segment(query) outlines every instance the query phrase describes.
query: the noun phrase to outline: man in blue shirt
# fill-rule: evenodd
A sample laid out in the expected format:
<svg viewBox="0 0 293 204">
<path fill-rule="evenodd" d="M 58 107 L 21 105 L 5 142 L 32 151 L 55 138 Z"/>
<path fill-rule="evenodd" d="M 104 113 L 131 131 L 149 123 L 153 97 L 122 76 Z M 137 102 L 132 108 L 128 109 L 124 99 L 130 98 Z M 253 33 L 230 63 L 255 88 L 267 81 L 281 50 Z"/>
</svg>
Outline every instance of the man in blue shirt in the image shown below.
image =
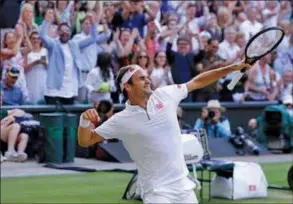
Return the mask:
<svg viewBox="0 0 293 204">
<path fill-rule="evenodd" d="M 47 88 L 45 94 L 45 99 L 47 104 L 55 104 L 59 102 L 66 105 L 70 105 L 74 104 L 75 97 L 78 96 L 78 90 L 83 84 L 81 72 L 83 66 L 82 61 L 81 50 L 84 49 L 92 44 L 95 44 L 97 40 L 97 31 L 93 14 L 89 14 L 88 17 L 90 20 L 91 25 L 89 37 L 86 38 L 77 42 L 70 40 L 71 32 L 71 27 L 66 23 L 61 23 L 58 27 L 58 32 L 59 38 L 55 39 L 47 35 L 47 31 L 54 18 L 47 13 L 40 29 L 40 38 L 48 50 L 49 55 L 49 59 L 47 79 Z"/>
<path fill-rule="evenodd" d="M 205 128 L 208 136 L 211 137 L 223 137 L 227 138 L 231 136 L 231 132 L 229 120 L 225 117 L 222 116 L 222 112 L 224 112 L 225 108 L 221 106 L 220 102 L 217 100 L 212 100 L 208 101 L 207 107 L 203 108 L 201 115 L 201 117 L 197 119 L 194 128 L 200 129 L 201 128 Z"/>
<path fill-rule="evenodd" d="M 23 94 L 20 88 L 16 86 L 15 85 L 20 73 L 19 69 L 15 67 L 11 67 L 7 72 L 4 80 L 1 84 L 3 91 L 3 105 L 20 105 L 24 104 L 24 99 Z"/>
</svg>

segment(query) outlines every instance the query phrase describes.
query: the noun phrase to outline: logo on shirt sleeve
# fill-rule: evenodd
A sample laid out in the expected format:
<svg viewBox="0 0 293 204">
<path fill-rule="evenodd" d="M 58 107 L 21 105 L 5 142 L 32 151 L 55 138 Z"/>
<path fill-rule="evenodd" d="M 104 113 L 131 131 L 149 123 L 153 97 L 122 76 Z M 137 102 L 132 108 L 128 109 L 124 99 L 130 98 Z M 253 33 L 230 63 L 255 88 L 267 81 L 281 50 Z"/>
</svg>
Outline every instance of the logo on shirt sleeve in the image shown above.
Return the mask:
<svg viewBox="0 0 293 204">
<path fill-rule="evenodd" d="M 256 191 L 256 185 L 249 185 L 249 191 Z"/>
<path fill-rule="evenodd" d="M 163 108 L 163 104 L 161 103 L 157 104 L 156 103 L 156 108 L 159 110 Z"/>
<path fill-rule="evenodd" d="M 182 87 L 181 84 L 177 84 L 177 88 L 180 89 Z"/>
</svg>

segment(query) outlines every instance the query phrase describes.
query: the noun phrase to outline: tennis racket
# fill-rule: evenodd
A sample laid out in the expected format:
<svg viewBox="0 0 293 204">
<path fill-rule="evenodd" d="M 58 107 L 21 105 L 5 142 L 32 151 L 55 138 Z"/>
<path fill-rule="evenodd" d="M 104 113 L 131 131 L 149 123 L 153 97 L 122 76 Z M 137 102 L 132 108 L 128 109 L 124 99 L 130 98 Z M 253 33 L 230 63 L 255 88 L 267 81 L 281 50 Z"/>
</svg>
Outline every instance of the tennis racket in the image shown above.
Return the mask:
<svg viewBox="0 0 293 204">
<path fill-rule="evenodd" d="M 245 63 L 252 65 L 258 60 L 275 49 L 281 42 L 284 36 L 284 31 L 281 29 L 277 27 L 271 27 L 263 30 L 254 35 L 248 42 L 245 48 Z M 228 90 L 233 90 L 235 86 L 245 73 L 247 69 L 248 68 L 243 68 L 241 71 L 237 72 L 235 76 L 232 80 L 227 86 Z"/>
</svg>

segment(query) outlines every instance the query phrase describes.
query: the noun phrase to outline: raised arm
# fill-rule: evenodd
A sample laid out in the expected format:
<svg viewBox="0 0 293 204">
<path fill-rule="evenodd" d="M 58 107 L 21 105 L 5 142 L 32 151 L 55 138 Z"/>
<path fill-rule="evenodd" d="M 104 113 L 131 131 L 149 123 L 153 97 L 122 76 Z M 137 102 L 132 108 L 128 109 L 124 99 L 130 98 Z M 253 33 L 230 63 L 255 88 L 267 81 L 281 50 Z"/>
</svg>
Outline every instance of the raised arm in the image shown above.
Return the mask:
<svg viewBox="0 0 293 204">
<path fill-rule="evenodd" d="M 241 62 L 224 67 L 213 70 L 207 71 L 200 74 L 195 77 L 188 82 L 187 83 L 188 92 L 191 92 L 197 89 L 199 89 L 211 84 L 221 78 L 225 76 L 229 73 L 235 71 L 240 70 L 245 67 L 249 69 L 251 68 L 251 65 L 245 63 L 243 59 Z"/>
<path fill-rule="evenodd" d="M 52 22 L 54 18 L 54 16 L 53 16 L 47 12 L 44 20 L 41 26 L 39 35 L 40 37 L 40 38 L 45 45 L 48 49 L 52 49 L 52 48 L 54 44 L 54 39 L 50 37 L 47 35 L 48 31 L 47 32 L 48 28 L 48 27 Z"/>
<path fill-rule="evenodd" d="M 23 39 L 23 36 L 19 36 L 17 39 L 17 40 L 14 47 L 11 49 L 1 49 L 0 52 L 0 59 L 3 60 L 10 59 L 10 58 L 15 56 L 20 49 L 21 44 Z"/>
<path fill-rule="evenodd" d="M 167 59 L 169 63 L 169 64 L 173 64 L 175 60 L 175 53 L 172 49 L 173 38 L 171 37 L 167 43 L 166 48 L 166 53 Z"/>
<path fill-rule="evenodd" d="M 147 23 L 155 19 L 156 15 L 156 13 L 150 9 L 149 5 L 147 5 L 147 4 L 144 0 L 143 5 L 143 7 L 148 15 L 149 16 L 146 20 L 146 24 Z"/>
<path fill-rule="evenodd" d="M 97 32 L 94 16 L 91 14 L 88 15 L 91 23 L 90 37 L 85 38 L 85 39 L 78 42 L 80 50 L 81 49 L 83 49 L 94 43 L 96 43 L 98 34 Z"/>
<path fill-rule="evenodd" d="M 108 40 L 110 38 L 111 34 L 111 32 L 108 27 L 106 23 L 104 24 L 103 25 L 104 31 L 100 34 L 99 35 L 96 31 L 95 34 L 97 34 L 96 38 L 96 42 L 97 44 L 101 44 Z"/>
<path fill-rule="evenodd" d="M 99 117 L 97 111 L 94 109 L 90 109 L 81 114 L 80 123 L 78 129 L 78 142 L 81 147 L 87 147 L 96 143 L 101 142 L 105 139 L 104 138 L 97 134 L 91 126 L 91 123 L 97 121 Z"/>
</svg>

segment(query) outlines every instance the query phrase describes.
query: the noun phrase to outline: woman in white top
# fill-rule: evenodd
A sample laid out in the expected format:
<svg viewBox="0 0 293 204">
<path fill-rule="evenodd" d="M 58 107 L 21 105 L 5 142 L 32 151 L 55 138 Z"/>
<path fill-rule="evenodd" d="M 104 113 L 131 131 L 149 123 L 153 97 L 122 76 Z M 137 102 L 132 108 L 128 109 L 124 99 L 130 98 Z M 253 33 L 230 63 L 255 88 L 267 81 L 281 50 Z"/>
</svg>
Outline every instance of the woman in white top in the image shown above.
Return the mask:
<svg viewBox="0 0 293 204">
<path fill-rule="evenodd" d="M 155 54 L 154 64 L 155 66 L 151 73 L 150 77 L 152 84 L 152 88 L 155 89 L 159 87 L 160 87 L 172 84 L 174 83 L 172 77 L 171 73 L 170 68 L 167 64 L 166 54 L 164 51 L 160 51 Z"/>
<path fill-rule="evenodd" d="M 246 87 L 248 98 L 248 100 L 259 101 L 264 101 L 268 100 L 270 101 L 275 100 L 279 92 L 279 90 L 277 86 L 277 82 L 279 79 L 279 75 L 276 74 L 271 68 L 268 64 L 270 62 L 271 58 L 271 54 L 267 54 L 267 55 L 260 59 L 251 70 L 250 70 Z"/>
<path fill-rule="evenodd" d="M 38 32 L 35 31 L 30 34 L 30 38 L 32 45 L 32 51 L 28 53 L 28 54 L 24 59 L 24 68 L 29 94 L 30 103 L 36 104 L 41 101 L 44 100 L 44 94 L 46 86 L 47 72 L 47 66 L 48 62 L 47 61 L 48 57 L 47 50 L 43 47 L 41 42 L 39 36 Z"/>
<path fill-rule="evenodd" d="M 112 101 L 111 94 L 111 92 L 115 92 L 116 90 L 115 82 L 113 72 L 111 66 L 112 59 L 111 54 L 106 52 L 103 52 L 98 54 L 97 65 L 97 67 L 91 70 L 88 74 L 85 84 L 88 90 L 88 98 L 90 102 L 95 103 L 102 100 L 107 100 Z"/>
</svg>

